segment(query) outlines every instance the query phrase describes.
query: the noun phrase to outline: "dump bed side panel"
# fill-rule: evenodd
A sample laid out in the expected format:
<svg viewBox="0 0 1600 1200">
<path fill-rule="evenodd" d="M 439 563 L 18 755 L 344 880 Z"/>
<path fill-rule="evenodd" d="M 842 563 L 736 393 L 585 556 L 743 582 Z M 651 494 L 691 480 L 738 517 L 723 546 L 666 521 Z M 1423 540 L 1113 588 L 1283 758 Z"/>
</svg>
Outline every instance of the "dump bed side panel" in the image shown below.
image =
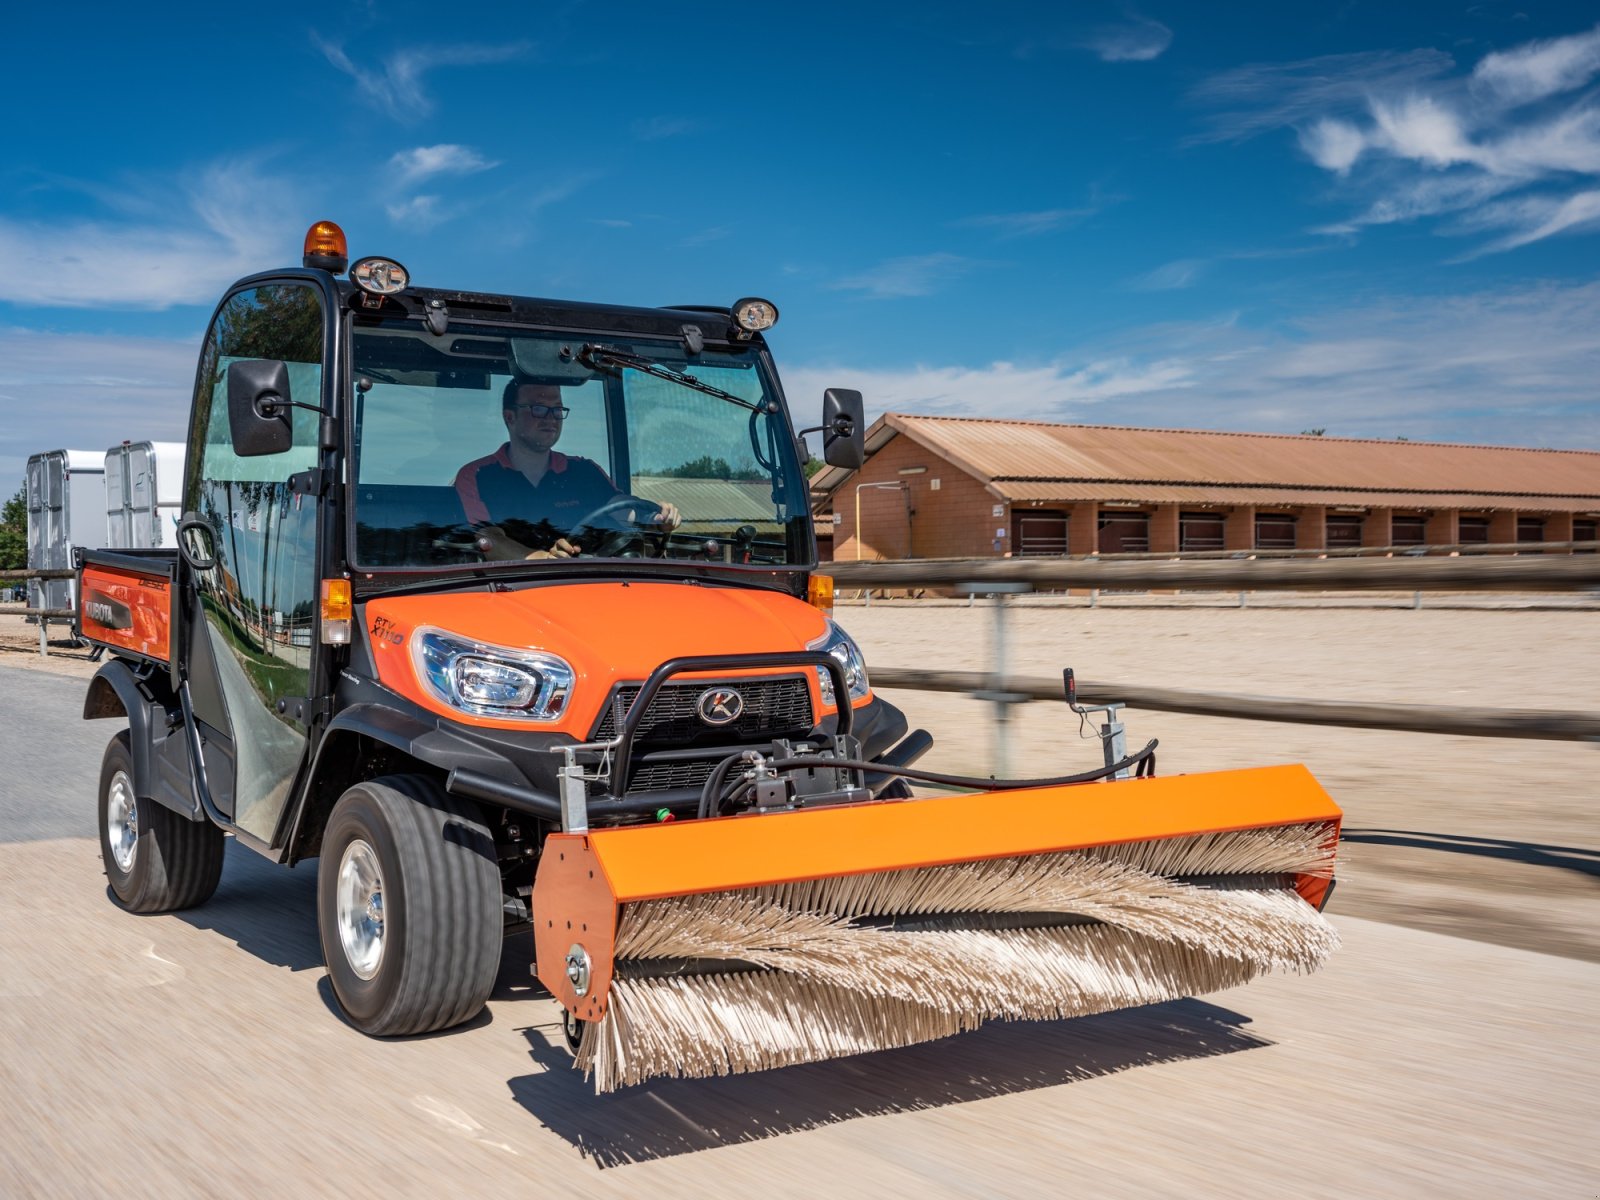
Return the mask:
<svg viewBox="0 0 1600 1200">
<path fill-rule="evenodd" d="M 125 555 L 89 552 L 84 554 L 80 577 L 80 636 L 127 654 L 166 664 L 171 655 L 174 555 Z"/>
</svg>

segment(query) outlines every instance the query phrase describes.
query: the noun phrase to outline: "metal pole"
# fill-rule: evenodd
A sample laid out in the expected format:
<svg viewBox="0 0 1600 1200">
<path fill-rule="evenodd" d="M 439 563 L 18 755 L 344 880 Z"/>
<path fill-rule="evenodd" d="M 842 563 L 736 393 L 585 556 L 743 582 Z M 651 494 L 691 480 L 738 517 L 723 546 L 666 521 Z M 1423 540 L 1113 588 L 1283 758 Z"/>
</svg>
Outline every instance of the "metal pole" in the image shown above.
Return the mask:
<svg viewBox="0 0 1600 1200">
<path fill-rule="evenodd" d="M 975 693 L 976 698 L 990 700 L 994 705 L 992 731 L 993 749 L 991 767 L 995 778 L 1008 778 L 1010 770 L 1008 725 L 1010 705 L 1023 702 L 1028 698 L 1023 694 L 1006 690 L 1007 664 L 1005 613 L 1007 595 L 1031 591 L 1031 585 L 1012 583 L 976 583 L 962 586 L 974 595 L 979 591 L 991 595 L 994 601 L 991 684 L 987 690 Z"/>
<path fill-rule="evenodd" d="M 1006 754 L 1006 722 L 1011 719 L 1006 709 L 1007 703 L 995 695 L 994 756 L 990 760 L 994 765 L 996 779 L 1011 779 L 1010 755 Z M 995 692 L 1005 691 L 1005 595 L 995 595 L 995 643 L 994 648 Z"/>
</svg>

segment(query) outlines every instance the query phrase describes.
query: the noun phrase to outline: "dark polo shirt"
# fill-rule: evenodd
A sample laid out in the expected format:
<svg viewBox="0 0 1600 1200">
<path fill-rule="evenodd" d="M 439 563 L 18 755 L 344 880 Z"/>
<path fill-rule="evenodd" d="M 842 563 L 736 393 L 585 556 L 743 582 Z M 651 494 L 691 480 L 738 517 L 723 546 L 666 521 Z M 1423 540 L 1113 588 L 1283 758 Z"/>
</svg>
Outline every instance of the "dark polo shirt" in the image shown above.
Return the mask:
<svg viewBox="0 0 1600 1200">
<path fill-rule="evenodd" d="M 512 464 L 508 442 L 491 455 L 464 465 L 456 476 L 455 485 L 467 522 L 472 525 L 500 525 L 509 535 L 529 545 L 547 545 L 570 532 L 577 522 L 620 493 L 604 471 L 592 460 L 551 451 L 549 468 L 536 486 Z"/>
</svg>

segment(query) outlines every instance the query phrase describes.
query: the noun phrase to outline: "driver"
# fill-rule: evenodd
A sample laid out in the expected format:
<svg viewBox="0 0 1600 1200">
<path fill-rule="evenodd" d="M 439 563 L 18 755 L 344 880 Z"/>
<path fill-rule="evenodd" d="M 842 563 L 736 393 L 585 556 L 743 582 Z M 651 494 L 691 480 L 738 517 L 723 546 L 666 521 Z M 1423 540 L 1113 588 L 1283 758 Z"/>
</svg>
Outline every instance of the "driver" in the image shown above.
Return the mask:
<svg viewBox="0 0 1600 1200">
<path fill-rule="evenodd" d="M 576 523 L 603 506 L 625 495 L 594 461 L 553 450 L 570 409 L 562 403 L 560 385 L 511 379 L 503 392 L 502 414 L 510 439 L 491 455 L 467 463 L 458 472 L 454 482 L 467 522 L 474 527 L 481 551 L 491 560 L 566 558 L 580 553 L 581 547 L 567 539 Z M 673 504 L 660 505 L 655 521 L 662 530 L 676 529 L 681 519 Z"/>
</svg>

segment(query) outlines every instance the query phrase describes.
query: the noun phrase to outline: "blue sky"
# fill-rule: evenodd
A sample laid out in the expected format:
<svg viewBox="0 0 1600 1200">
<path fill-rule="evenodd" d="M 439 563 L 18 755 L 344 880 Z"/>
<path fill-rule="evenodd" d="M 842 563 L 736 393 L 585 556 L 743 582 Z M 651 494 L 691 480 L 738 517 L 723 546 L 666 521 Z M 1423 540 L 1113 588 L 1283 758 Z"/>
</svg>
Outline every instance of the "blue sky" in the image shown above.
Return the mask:
<svg viewBox="0 0 1600 1200">
<path fill-rule="evenodd" d="M 771 340 L 798 414 L 809 417 L 826 385 L 861 387 L 872 414 L 887 410 L 1067 421 L 1600 448 L 1600 29 L 1593 4 L 991 4 L 646 5 L 611 3 L 23 7 L 8 14 L 0 77 L 7 120 L 0 185 L 0 492 L 34 450 L 182 437 L 198 340 L 222 289 L 248 271 L 297 262 L 305 226 L 323 216 L 345 225 L 354 255 L 388 253 L 428 285 L 638 304 L 722 302 L 764 294 L 783 311 Z"/>
</svg>

